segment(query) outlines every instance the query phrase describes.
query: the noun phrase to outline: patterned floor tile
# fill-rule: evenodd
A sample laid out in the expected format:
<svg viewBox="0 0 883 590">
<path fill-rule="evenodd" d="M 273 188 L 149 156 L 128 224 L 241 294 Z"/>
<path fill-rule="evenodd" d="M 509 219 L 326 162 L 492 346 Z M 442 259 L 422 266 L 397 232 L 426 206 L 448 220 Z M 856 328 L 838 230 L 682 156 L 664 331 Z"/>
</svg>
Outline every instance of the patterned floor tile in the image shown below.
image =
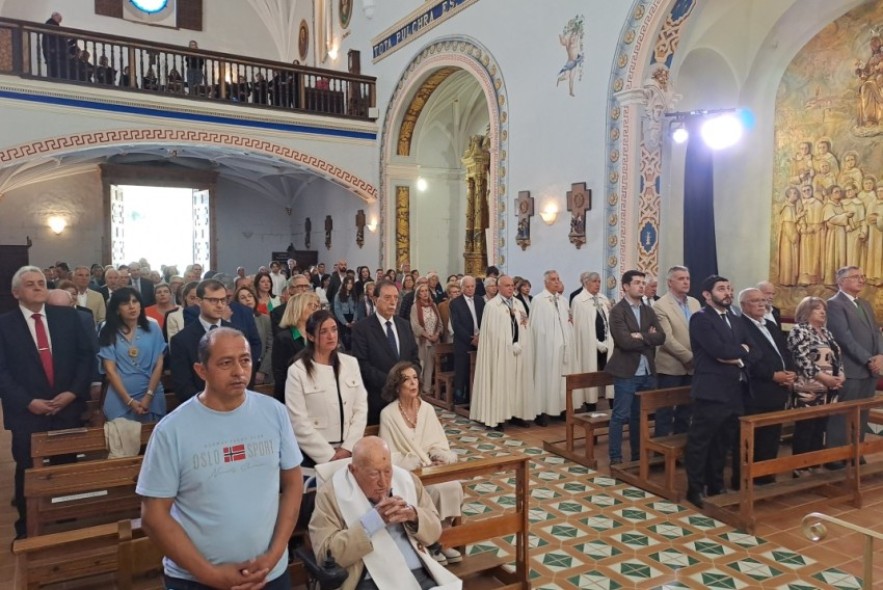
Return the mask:
<svg viewBox="0 0 883 590">
<path fill-rule="evenodd" d="M 601 540 L 596 540 L 585 543 L 581 543 L 574 546 L 575 550 L 594 559 L 599 560 L 616 556 L 622 553 L 621 550 Z"/>
<path fill-rule="evenodd" d="M 605 573 L 594 571 L 567 579 L 578 588 L 586 590 L 617 590 L 624 587 L 612 579 L 611 581 Z"/>
<path fill-rule="evenodd" d="M 782 566 L 795 570 L 799 569 L 811 564 L 817 563 L 813 559 L 792 551 L 777 548 L 761 553 L 761 555 L 774 562 Z"/>
<path fill-rule="evenodd" d="M 613 514 L 628 522 L 637 523 L 643 522 L 649 519 L 649 515 L 646 511 L 634 508 L 623 508 L 623 509 L 611 511 Z"/>
<path fill-rule="evenodd" d="M 634 500 L 639 500 L 652 497 L 650 493 L 640 489 L 632 487 L 628 487 L 618 491 L 624 497 Z"/>
<path fill-rule="evenodd" d="M 731 575 L 716 569 L 710 569 L 706 571 L 693 574 L 690 578 L 695 581 L 710 589 L 719 590 L 739 590 L 743 588 L 747 588 L 749 585 L 736 578 Z"/>
<path fill-rule="evenodd" d="M 719 521 L 710 517 L 697 514 L 690 514 L 679 519 L 680 521 L 689 526 L 706 531 L 724 527 L 725 525 Z"/>
<path fill-rule="evenodd" d="M 594 494 L 589 496 L 584 497 L 583 501 L 589 504 L 599 507 L 607 507 L 622 504 L 622 501 L 608 494 Z"/>
<path fill-rule="evenodd" d="M 661 575 L 661 571 L 641 561 L 631 559 L 611 565 L 611 569 L 623 576 L 635 582 L 643 582 Z"/>
<path fill-rule="evenodd" d="M 563 524 L 559 524 L 542 528 L 541 530 L 545 532 L 552 537 L 561 540 L 576 539 L 585 536 L 585 532 L 578 528 L 573 526 Z"/>
<path fill-rule="evenodd" d="M 783 573 L 782 571 L 753 558 L 747 558 L 727 564 L 727 566 L 755 580 L 762 581 L 777 577 Z"/>
<path fill-rule="evenodd" d="M 553 499 L 561 497 L 561 494 L 558 493 L 551 489 L 545 488 L 535 488 L 530 491 L 531 498 L 535 500 L 546 500 Z"/>
<path fill-rule="evenodd" d="M 767 543 L 764 539 L 746 533 L 736 532 L 727 532 L 720 535 L 718 537 L 735 544 L 744 547 L 755 547 Z"/>
<path fill-rule="evenodd" d="M 859 590 L 863 587 L 859 578 L 837 569 L 828 569 L 816 574 L 811 577 L 828 584 L 839 590 Z"/>
<path fill-rule="evenodd" d="M 614 529 L 623 526 L 622 523 L 618 522 L 618 521 L 603 515 L 598 515 L 596 516 L 592 516 L 579 520 L 579 522 L 589 527 L 598 531 L 604 531 Z"/>
<path fill-rule="evenodd" d="M 627 546 L 638 548 L 652 547 L 659 544 L 659 541 L 652 537 L 652 536 L 635 531 L 625 531 L 609 536 L 613 539 Z"/>
<path fill-rule="evenodd" d="M 584 493 L 589 490 L 589 486 L 581 483 L 575 482 L 567 482 L 563 483 L 555 484 L 555 487 L 559 489 L 563 492 L 570 494 L 579 494 Z"/>
<path fill-rule="evenodd" d="M 688 509 L 673 502 L 659 501 L 661 502 L 652 502 L 646 505 L 650 508 L 658 512 L 665 514 L 672 514 L 686 511 Z"/>
<path fill-rule="evenodd" d="M 570 569 L 576 565 L 575 557 L 563 551 L 551 551 L 547 553 L 538 555 L 536 558 L 545 567 L 554 572 Z"/>
<path fill-rule="evenodd" d="M 775 590 L 820 590 L 819 586 L 811 585 L 801 582 L 792 582 L 777 587 Z"/>
<path fill-rule="evenodd" d="M 714 541 L 712 540 L 705 539 L 688 542 L 685 546 L 696 552 L 713 559 L 719 557 L 730 555 L 735 552 L 733 549 L 726 545 Z"/>
<path fill-rule="evenodd" d="M 568 501 L 562 501 L 560 502 L 552 502 L 549 506 L 563 513 L 570 514 L 579 514 L 590 510 L 590 507 L 580 502 Z"/>
<path fill-rule="evenodd" d="M 668 522 L 664 523 L 651 525 L 647 529 L 653 532 L 669 539 L 678 539 L 694 535 L 693 532 L 678 525 Z"/>
<path fill-rule="evenodd" d="M 700 561 L 685 553 L 680 552 L 675 549 L 666 549 L 652 554 L 649 554 L 650 558 L 671 569 L 676 570 L 681 568 L 693 566 Z"/>
<path fill-rule="evenodd" d="M 677 589 L 690 588 L 690 586 L 678 581 L 673 581 L 667 582 L 659 586 L 654 586 L 651 590 L 673 590 Z"/>
</svg>

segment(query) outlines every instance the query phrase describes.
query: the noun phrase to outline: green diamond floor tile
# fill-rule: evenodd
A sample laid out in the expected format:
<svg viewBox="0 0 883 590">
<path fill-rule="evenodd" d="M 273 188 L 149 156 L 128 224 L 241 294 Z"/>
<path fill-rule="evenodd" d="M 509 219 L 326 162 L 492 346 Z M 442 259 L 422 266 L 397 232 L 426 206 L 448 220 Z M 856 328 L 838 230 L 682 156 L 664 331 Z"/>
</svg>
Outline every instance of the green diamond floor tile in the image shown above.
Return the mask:
<svg viewBox="0 0 883 590">
<path fill-rule="evenodd" d="M 550 552 L 541 556 L 539 560 L 544 566 L 553 571 L 559 571 L 571 568 L 574 564 L 574 558 L 566 553 Z"/>
<path fill-rule="evenodd" d="M 478 494 L 494 493 L 498 493 L 502 488 L 492 483 L 481 483 L 467 486 L 469 489 Z"/>
<path fill-rule="evenodd" d="M 754 547 L 768 543 L 764 539 L 746 533 L 736 532 L 727 532 L 720 535 L 718 537 L 735 544 L 744 547 Z"/>
<path fill-rule="evenodd" d="M 783 572 L 765 563 L 759 561 L 753 558 L 747 558 L 727 564 L 727 567 L 731 568 L 755 580 L 762 581 L 776 577 L 782 574 Z"/>
<path fill-rule="evenodd" d="M 700 529 L 707 530 L 720 528 L 725 526 L 724 524 L 712 518 L 705 516 L 692 514 L 681 518 L 679 520 L 687 525 Z"/>
<path fill-rule="evenodd" d="M 589 488 L 589 486 L 580 483 L 572 482 L 568 482 L 561 484 L 556 484 L 556 487 L 568 493 L 582 493 L 586 492 Z"/>
<path fill-rule="evenodd" d="M 612 566 L 613 569 L 622 575 L 634 581 L 643 581 L 660 575 L 660 571 L 655 569 L 644 563 L 639 561 L 623 561 Z"/>
<path fill-rule="evenodd" d="M 619 590 L 623 586 L 610 578 L 604 573 L 594 572 L 585 573 L 568 579 L 573 585 L 582 590 Z"/>
<path fill-rule="evenodd" d="M 630 487 L 620 490 L 620 494 L 627 498 L 634 499 L 642 499 L 647 498 L 651 496 L 647 491 L 641 490 L 637 488 Z"/>
<path fill-rule="evenodd" d="M 680 512 L 688 510 L 686 508 L 675 503 L 669 502 L 650 502 L 647 506 L 652 509 L 658 512 L 665 514 L 671 514 Z"/>
<path fill-rule="evenodd" d="M 624 508 L 626 509 L 612 511 L 614 514 L 630 522 L 636 523 L 637 522 L 642 522 L 648 520 L 648 513 L 642 510 L 631 508 Z"/>
<path fill-rule="evenodd" d="M 784 549 L 774 549 L 761 553 L 764 557 L 778 564 L 791 569 L 795 570 L 817 563 L 813 559 L 795 552 Z"/>
<path fill-rule="evenodd" d="M 578 514 L 580 513 L 589 511 L 589 507 L 579 502 L 574 502 L 565 501 L 552 503 L 549 506 L 564 513 Z"/>
<path fill-rule="evenodd" d="M 651 525 L 647 529 L 653 532 L 669 539 L 677 539 L 690 536 L 696 534 L 691 531 L 670 522 Z"/>
<path fill-rule="evenodd" d="M 862 586 L 860 579 L 843 571 L 836 569 L 827 569 L 812 576 L 812 577 L 828 584 L 839 590 L 860 590 Z"/>
<path fill-rule="evenodd" d="M 793 582 L 778 587 L 774 590 L 820 590 L 820 587 L 800 582 Z"/>
<path fill-rule="evenodd" d="M 673 549 L 666 549 L 652 554 L 649 554 L 650 558 L 671 569 L 676 570 L 697 564 L 699 561 L 689 555 Z"/>
<path fill-rule="evenodd" d="M 659 541 L 648 535 L 637 532 L 621 532 L 611 536 L 611 538 L 625 545 L 638 548 L 643 547 L 650 547 L 659 544 Z"/>
<path fill-rule="evenodd" d="M 614 506 L 622 503 L 622 501 L 610 495 L 604 494 L 593 494 L 584 498 L 584 502 L 595 506 L 602 507 Z"/>
<path fill-rule="evenodd" d="M 603 559 L 621 554 L 621 550 L 601 540 L 597 540 L 575 545 L 574 549 L 597 560 Z"/>
<path fill-rule="evenodd" d="M 600 487 L 612 487 L 617 485 L 617 481 L 613 478 L 599 476 L 588 480 L 593 484 Z"/>
<path fill-rule="evenodd" d="M 687 543 L 686 546 L 695 551 L 704 555 L 712 557 L 723 556 L 733 554 L 734 550 L 725 545 L 709 540 L 700 540 Z"/>
<path fill-rule="evenodd" d="M 464 515 L 473 515 L 486 513 L 492 511 L 491 508 L 483 504 L 476 502 L 469 502 L 462 505 L 462 511 Z"/>
<path fill-rule="evenodd" d="M 545 500 L 557 498 L 561 496 L 561 494 L 559 494 L 553 490 L 546 488 L 535 488 L 530 491 L 530 495 L 532 499 L 537 500 Z"/>
<path fill-rule="evenodd" d="M 691 579 L 710 589 L 721 590 L 740 590 L 749 586 L 740 580 L 726 573 L 716 570 L 710 570 L 692 575 Z"/>
<path fill-rule="evenodd" d="M 585 535 L 585 533 L 579 529 L 575 527 L 567 525 L 555 525 L 541 529 L 557 539 L 574 539 Z"/>
<path fill-rule="evenodd" d="M 598 531 L 603 531 L 617 528 L 623 526 L 622 523 L 618 522 L 618 521 L 602 515 L 597 516 L 592 516 L 580 520 L 579 522 L 589 527 Z"/>
</svg>

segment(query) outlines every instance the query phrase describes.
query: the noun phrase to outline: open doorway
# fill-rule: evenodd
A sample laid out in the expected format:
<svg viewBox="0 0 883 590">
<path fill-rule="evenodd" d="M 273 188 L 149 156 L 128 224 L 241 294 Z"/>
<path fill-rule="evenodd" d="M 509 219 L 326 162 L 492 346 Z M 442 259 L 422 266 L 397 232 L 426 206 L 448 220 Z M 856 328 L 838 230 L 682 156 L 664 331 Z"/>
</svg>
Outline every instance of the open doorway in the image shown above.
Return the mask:
<svg viewBox="0 0 883 590">
<path fill-rule="evenodd" d="M 210 209 L 210 191 L 206 189 L 171 187 L 112 184 L 110 190 L 111 253 L 114 266 L 145 258 L 156 271 L 163 265 L 169 266 L 174 265 L 181 271 L 189 265 L 195 263 L 201 264 L 204 268 L 211 268 Z"/>
</svg>

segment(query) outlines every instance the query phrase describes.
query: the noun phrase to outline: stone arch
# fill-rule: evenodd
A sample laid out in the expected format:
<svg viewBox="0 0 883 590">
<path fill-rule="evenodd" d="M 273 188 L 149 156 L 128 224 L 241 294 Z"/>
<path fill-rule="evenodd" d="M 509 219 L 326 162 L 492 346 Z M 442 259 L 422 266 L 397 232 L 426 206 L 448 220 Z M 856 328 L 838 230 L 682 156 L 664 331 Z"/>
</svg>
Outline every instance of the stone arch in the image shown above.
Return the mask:
<svg viewBox="0 0 883 590">
<path fill-rule="evenodd" d="M 607 172 L 605 243 L 605 264 L 606 286 L 611 293 L 615 290 L 619 274 L 628 268 L 638 268 L 654 275 L 659 275 L 660 180 L 662 171 L 662 146 L 647 139 L 643 130 L 648 102 L 661 94 L 671 96 L 668 74 L 685 25 L 696 4 L 696 0 L 634 0 L 620 35 L 610 76 L 607 117 Z"/>
<path fill-rule="evenodd" d="M 490 218 L 490 230 L 494 241 L 488 255 L 488 264 L 505 264 L 506 243 L 505 239 L 506 221 L 506 164 L 508 148 L 508 103 L 505 84 L 499 67 L 490 52 L 476 40 L 466 36 L 449 36 L 434 41 L 423 48 L 405 67 L 387 106 L 380 142 L 379 182 L 381 264 L 387 268 L 392 266 L 395 243 L 394 221 L 395 209 L 388 204 L 396 198 L 390 185 L 390 167 L 398 155 L 402 123 L 409 117 L 414 118 L 413 100 L 428 79 L 435 73 L 449 68 L 467 71 L 477 80 L 484 93 L 489 113 L 491 166 L 489 186 L 493 197 L 489 200 Z"/>
<path fill-rule="evenodd" d="M 0 168 L 23 163 L 31 160 L 74 152 L 88 147 L 121 145 L 144 144 L 217 146 L 270 155 L 312 171 L 317 175 L 342 186 L 367 202 L 377 201 L 377 189 L 367 181 L 332 163 L 315 156 L 288 147 L 263 140 L 231 133 L 159 128 L 135 128 L 99 131 L 44 139 L 11 147 L 0 151 Z"/>
</svg>

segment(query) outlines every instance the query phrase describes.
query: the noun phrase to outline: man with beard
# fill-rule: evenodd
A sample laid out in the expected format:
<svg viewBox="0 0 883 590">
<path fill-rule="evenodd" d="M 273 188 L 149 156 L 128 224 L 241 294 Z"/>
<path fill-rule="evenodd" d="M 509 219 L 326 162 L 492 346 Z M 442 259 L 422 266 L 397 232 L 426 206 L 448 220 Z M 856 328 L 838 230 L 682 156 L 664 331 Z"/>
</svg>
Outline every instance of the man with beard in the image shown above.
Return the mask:
<svg viewBox="0 0 883 590">
<path fill-rule="evenodd" d="M 701 291 L 707 305 L 691 315 L 689 333 L 693 356 L 694 374 L 692 382 L 693 415 L 685 450 L 685 461 L 688 480 L 687 500 L 701 509 L 705 495 L 716 495 L 724 492 L 724 466 L 727 452 L 735 447 L 739 417 L 744 411 L 744 401 L 748 383 L 744 372 L 753 352 L 744 323 L 736 318 L 729 310 L 733 300 L 733 290 L 727 278 L 712 274 L 702 282 Z"/>
</svg>

